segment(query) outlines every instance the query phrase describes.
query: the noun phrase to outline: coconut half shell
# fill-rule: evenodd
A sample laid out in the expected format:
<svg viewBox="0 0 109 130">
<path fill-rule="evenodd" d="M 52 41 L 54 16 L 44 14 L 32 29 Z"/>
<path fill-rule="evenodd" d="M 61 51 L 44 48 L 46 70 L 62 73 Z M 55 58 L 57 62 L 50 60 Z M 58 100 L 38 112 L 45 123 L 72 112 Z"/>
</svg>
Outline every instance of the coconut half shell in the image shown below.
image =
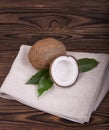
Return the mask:
<svg viewBox="0 0 109 130">
<path fill-rule="evenodd" d="M 50 63 L 56 58 L 63 55 L 66 55 L 66 49 L 63 43 L 62 42 L 57 40 L 53 38 L 46 38 L 44 39 L 39 41 L 34 44 L 31 48 L 28 55 L 30 63 L 35 67 L 40 70 L 40 69 L 44 69 L 49 67 Z"/>
<path fill-rule="evenodd" d="M 71 56 L 61 56 L 57 58 L 52 62 L 52 63 L 50 67 L 50 75 L 55 84 L 57 84 L 59 86 L 64 87 L 68 87 L 73 85 L 77 79 L 79 72 L 78 65 L 75 58 Z"/>
</svg>

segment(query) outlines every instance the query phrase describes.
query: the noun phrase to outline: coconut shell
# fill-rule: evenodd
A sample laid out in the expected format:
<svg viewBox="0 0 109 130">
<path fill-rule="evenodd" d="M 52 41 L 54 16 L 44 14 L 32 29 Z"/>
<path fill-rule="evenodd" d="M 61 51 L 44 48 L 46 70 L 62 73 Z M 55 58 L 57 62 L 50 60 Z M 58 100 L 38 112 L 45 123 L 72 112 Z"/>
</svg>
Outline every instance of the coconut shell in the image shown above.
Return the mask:
<svg viewBox="0 0 109 130">
<path fill-rule="evenodd" d="M 55 58 L 52 63 L 50 65 L 50 69 L 49 70 L 51 79 L 57 86 L 61 87 L 66 88 L 70 87 L 75 84 L 78 78 L 79 74 L 79 66 L 78 69 L 78 73 L 77 77 L 74 82 L 70 85 L 66 86 L 59 85 L 54 79 L 52 75 L 51 70 L 53 63 L 55 60 Z M 78 67 L 77 59 L 71 55 L 62 55 L 68 57 L 72 57 L 74 60 L 75 58 L 75 60 L 77 64 Z"/>
<path fill-rule="evenodd" d="M 49 67 L 50 63 L 56 58 L 63 55 L 66 55 L 66 49 L 63 43 L 62 42 L 57 40 L 53 38 L 46 38 L 44 39 L 39 41 L 34 44 L 31 48 L 28 55 L 30 63 L 36 68 L 40 70 L 40 69 L 44 69 Z"/>
</svg>

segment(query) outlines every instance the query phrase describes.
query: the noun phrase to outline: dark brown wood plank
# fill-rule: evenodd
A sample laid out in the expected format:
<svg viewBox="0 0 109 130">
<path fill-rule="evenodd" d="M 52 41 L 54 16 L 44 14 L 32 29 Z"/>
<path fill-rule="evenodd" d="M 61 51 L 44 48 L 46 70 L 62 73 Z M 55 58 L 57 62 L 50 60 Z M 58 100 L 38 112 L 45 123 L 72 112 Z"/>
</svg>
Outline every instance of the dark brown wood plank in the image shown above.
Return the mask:
<svg viewBox="0 0 109 130">
<path fill-rule="evenodd" d="M 105 5 L 107 8 L 108 0 L 97 0 L 99 1 L 95 0 L 90 0 L 92 1 L 88 0 L 87 1 L 81 0 L 82 1 L 78 0 L 74 1 L 70 0 L 60 0 L 62 1 L 57 0 L 53 1 L 54 0 L 45 0 L 47 1 L 43 0 L 38 1 L 40 0 L 30 0 L 32 1 L 28 0 L 24 1 L 20 0 L 19 1 L 11 0 L 1 0 L 0 3 L 0 7 L 16 7 L 14 8 L 19 7 L 33 7 L 38 8 L 39 6 L 39 8 L 54 7 L 69 7 L 67 6 L 71 7 L 75 6 L 73 7 L 78 7 L 78 6 L 82 8 L 83 7 L 90 6 L 90 7 L 94 6 L 92 7 L 98 6 L 103 7 Z"/>
<path fill-rule="evenodd" d="M 47 4 L 42 8 L 42 6 L 40 6 L 40 2 L 36 1 L 36 5 L 40 7 L 34 7 L 34 1 L 29 5 L 28 3 L 26 7 L 25 6 L 25 2 L 23 2 L 19 1 L 18 3 L 10 1 L 12 2 L 10 3 L 4 4 L 4 1 L 1 2 L 0 15 L 0 35 L 1 39 L 0 50 L 4 50 L 9 49 L 7 50 L 17 49 L 22 44 L 27 44 L 31 45 L 33 44 L 38 40 L 47 37 L 53 37 L 63 41 L 66 46 L 68 50 L 73 50 L 78 51 L 80 50 L 94 52 L 102 52 L 109 53 L 108 49 L 107 48 L 109 45 L 109 23 L 108 25 L 109 17 L 109 11 L 108 13 L 109 2 L 103 0 L 98 2 L 94 1 L 93 2 L 89 1 L 85 2 L 79 2 L 79 0 L 75 2 L 67 1 L 67 4 L 65 0 L 61 2 L 61 3 L 57 1 L 55 3 L 51 2 Z M 8 47 L 7 49 L 7 45 L 11 45 Z M 42 2 L 43 5 L 46 4 Z M 33 7 L 29 6 L 32 5 Z"/>
<path fill-rule="evenodd" d="M 62 1 L 57 0 L 53 1 L 54 0 L 28 0 L 24 1 L 20 0 L 0 0 L 0 85 L 2 83 L 8 73 L 11 66 L 16 56 L 20 46 L 23 44 L 32 45 L 38 40 L 48 37 L 53 37 L 58 39 L 62 41 L 65 45 L 68 50 L 75 51 L 92 52 L 96 52 L 109 53 L 109 0 L 86 0 L 88 1 L 80 0 L 75 1 L 71 0 L 60 0 Z M 66 120 L 46 113 L 29 107 L 15 101 L 11 101 L 4 99 L 0 98 L 0 130 L 23 130 L 27 129 L 36 130 L 92 130 L 109 130 L 109 93 L 106 97 L 103 101 L 99 107 L 96 112 L 94 112 L 89 123 L 86 123 L 83 125 Z"/>
</svg>

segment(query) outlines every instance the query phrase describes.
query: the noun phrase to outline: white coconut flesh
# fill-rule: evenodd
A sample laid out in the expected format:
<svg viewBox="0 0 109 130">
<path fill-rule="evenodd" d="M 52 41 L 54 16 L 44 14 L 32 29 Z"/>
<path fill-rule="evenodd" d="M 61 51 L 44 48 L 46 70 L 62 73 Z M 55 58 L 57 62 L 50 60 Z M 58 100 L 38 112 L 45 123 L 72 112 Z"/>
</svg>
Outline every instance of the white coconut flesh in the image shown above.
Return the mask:
<svg viewBox="0 0 109 130">
<path fill-rule="evenodd" d="M 57 58 L 53 61 L 53 62 L 51 66 L 51 68 L 50 73 L 53 80 L 57 85 L 64 87 L 70 86 L 74 84 L 78 76 L 78 66 L 76 61 L 75 58 L 74 58 L 71 56 L 61 56 Z"/>
</svg>

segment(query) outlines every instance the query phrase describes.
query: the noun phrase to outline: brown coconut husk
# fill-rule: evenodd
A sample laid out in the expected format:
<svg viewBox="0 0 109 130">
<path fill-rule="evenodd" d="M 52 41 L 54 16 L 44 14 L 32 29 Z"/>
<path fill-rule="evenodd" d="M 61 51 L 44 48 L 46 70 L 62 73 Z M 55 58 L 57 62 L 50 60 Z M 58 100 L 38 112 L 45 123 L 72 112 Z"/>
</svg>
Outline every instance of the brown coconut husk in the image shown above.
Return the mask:
<svg viewBox="0 0 109 130">
<path fill-rule="evenodd" d="M 44 69 L 49 67 L 50 63 L 56 58 L 63 55 L 66 55 L 66 49 L 63 43 L 60 41 L 53 38 L 46 38 L 44 39 L 39 41 L 34 44 L 31 48 L 28 55 L 30 63 L 36 68 L 40 70 L 40 69 Z"/>
</svg>

